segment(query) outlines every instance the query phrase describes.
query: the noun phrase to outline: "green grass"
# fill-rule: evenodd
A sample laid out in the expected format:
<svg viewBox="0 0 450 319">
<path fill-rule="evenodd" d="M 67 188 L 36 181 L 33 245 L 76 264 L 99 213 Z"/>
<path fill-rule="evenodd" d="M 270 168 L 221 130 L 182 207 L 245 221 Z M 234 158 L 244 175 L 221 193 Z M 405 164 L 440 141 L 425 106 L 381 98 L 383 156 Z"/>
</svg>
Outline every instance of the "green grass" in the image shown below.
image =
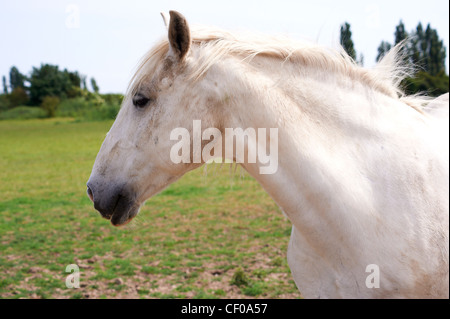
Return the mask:
<svg viewBox="0 0 450 319">
<path fill-rule="evenodd" d="M 50 120 L 0 121 L 0 258 L 0 298 L 242 298 L 300 298 L 293 282 L 286 261 L 286 253 L 291 227 L 274 203 L 254 179 L 245 174 L 230 175 L 229 165 L 209 164 L 206 177 L 203 168 L 189 173 L 167 189 L 147 202 L 135 220 L 124 228 L 115 228 L 95 211 L 85 192 L 86 186 L 97 152 L 113 121 L 74 123 L 71 119 L 54 119 Z M 77 264 L 80 268 L 80 289 L 68 289 L 65 285 L 66 276 L 65 269 L 68 264 Z M 237 286 L 232 283 L 233 275 L 239 271 L 245 274 L 246 285 Z"/>
</svg>

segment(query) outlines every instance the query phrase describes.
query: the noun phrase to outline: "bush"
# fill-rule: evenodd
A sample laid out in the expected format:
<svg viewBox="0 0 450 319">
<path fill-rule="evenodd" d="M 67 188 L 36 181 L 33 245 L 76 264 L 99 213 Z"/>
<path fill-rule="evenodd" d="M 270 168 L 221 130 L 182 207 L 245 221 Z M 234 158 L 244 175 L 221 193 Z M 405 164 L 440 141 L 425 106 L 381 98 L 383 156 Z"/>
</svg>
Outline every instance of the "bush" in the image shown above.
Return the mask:
<svg viewBox="0 0 450 319">
<path fill-rule="evenodd" d="M 114 104 L 106 103 L 98 104 L 99 100 L 95 99 L 86 100 L 85 98 L 77 98 L 71 99 L 63 100 L 60 105 L 56 115 L 60 117 L 72 117 L 76 118 L 80 120 L 91 121 L 114 120 L 120 108 L 120 104 Z"/>
<path fill-rule="evenodd" d="M 93 108 L 91 109 L 82 116 L 81 119 L 89 121 L 113 120 L 115 119 L 120 108 L 120 105 L 109 105 L 105 104 L 98 107 Z"/>
<path fill-rule="evenodd" d="M 87 91 L 85 91 L 85 99 L 93 105 L 96 106 L 100 106 L 104 104 L 105 102 L 105 100 L 98 94 Z"/>
<path fill-rule="evenodd" d="M 63 100 L 60 104 L 56 114 L 59 117 L 75 117 L 75 118 L 84 116 L 82 115 L 87 112 L 91 106 L 91 104 L 87 102 L 84 98 L 80 97 L 76 98 Z"/>
<path fill-rule="evenodd" d="M 104 100 L 106 104 L 115 105 L 121 105 L 124 98 L 124 96 L 120 94 L 102 94 L 101 96 Z"/>
<path fill-rule="evenodd" d="M 37 119 L 46 118 L 47 114 L 43 109 L 36 107 L 19 106 L 9 110 L 0 113 L 0 120 L 10 120 L 15 119 L 19 120 L 28 119 Z"/>
<path fill-rule="evenodd" d="M 56 111 L 60 103 L 60 99 L 58 97 L 52 96 L 45 96 L 41 104 L 41 108 L 46 112 L 48 117 L 55 117 Z"/>
<path fill-rule="evenodd" d="M 427 93 L 427 95 L 436 97 L 448 92 L 449 90 L 449 76 L 443 71 L 434 76 L 428 73 L 421 71 L 423 72 L 418 72 L 414 78 L 409 78 L 404 80 L 403 84 L 405 88 L 406 93 L 410 94 L 421 93 Z"/>
</svg>

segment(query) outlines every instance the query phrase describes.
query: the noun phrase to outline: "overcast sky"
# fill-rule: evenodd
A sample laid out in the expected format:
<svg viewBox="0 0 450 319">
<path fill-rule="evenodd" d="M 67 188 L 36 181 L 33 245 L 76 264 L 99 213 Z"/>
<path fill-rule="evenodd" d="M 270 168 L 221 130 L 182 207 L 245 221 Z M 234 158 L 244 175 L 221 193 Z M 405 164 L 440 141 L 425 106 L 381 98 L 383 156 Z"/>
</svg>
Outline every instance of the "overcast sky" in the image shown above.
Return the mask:
<svg viewBox="0 0 450 319">
<path fill-rule="evenodd" d="M 173 9 L 183 13 L 191 24 L 216 26 L 232 30 L 252 30 L 273 34 L 281 34 L 317 42 L 325 46 L 336 47 L 339 42 L 339 26 L 345 21 L 350 22 L 357 52 L 364 55 L 366 67 L 374 66 L 378 46 L 382 40 L 393 42 L 395 27 L 402 18 L 408 31 L 414 29 L 420 20 L 424 26 L 429 23 L 436 29 L 447 47 L 447 73 L 449 65 L 448 53 L 449 41 L 449 5 L 447 0 L 320 0 L 316 1 L 272 0 L 207 0 L 171 0 L 167 1 L 137 0 L 118 1 L 108 0 L 16 0 L 12 1 L 0 0 L 0 74 L 9 77 L 9 69 L 14 64 L 22 73 L 29 74 L 33 66 L 38 66 L 42 63 L 55 64 L 68 69 L 96 79 L 102 93 L 116 92 L 124 93 L 138 60 L 156 41 L 167 34 L 159 12 Z"/>
</svg>

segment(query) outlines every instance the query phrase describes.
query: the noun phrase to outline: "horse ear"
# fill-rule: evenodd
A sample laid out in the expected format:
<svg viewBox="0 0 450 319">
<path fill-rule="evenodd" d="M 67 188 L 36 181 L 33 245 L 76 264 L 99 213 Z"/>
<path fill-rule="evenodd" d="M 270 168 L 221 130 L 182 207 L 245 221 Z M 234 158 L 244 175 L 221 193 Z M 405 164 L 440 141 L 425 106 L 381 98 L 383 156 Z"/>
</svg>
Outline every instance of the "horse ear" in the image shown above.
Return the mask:
<svg viewBox="0 0 450 319">
<path fill-rule="evenodd" d="M 184 16 L 179 13 L 175 11 L 170 11 L 170 20 L 169 24 L 168 33 L 169 41 L 172 53 L 181 60 L 185 57 L 189 50 L 191 43 L 191 39 L 189 26 Z"/>
<path fill-rule="evenodd" d="M 166 12 L 160 12 L 161 16 L 162 16 L 165 27 L 168 28 L 169 24 L 170 18 Z"/>
</svg>

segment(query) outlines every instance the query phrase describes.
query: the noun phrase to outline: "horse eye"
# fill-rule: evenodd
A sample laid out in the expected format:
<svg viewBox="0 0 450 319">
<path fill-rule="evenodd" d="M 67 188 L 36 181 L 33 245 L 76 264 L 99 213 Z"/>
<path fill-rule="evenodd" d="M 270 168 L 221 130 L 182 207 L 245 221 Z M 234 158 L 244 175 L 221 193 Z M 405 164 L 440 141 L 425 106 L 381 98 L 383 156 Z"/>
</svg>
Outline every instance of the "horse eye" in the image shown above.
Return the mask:
<svg viewBox="0 0 450 319">
<path fill-rule="evenodd" d="M 146 106 L 150 100 L 150 99 L 142 95 L 139 94 L 133 97 L 133 103 L 135 107 L 142 108 Z"/>
</svg>

